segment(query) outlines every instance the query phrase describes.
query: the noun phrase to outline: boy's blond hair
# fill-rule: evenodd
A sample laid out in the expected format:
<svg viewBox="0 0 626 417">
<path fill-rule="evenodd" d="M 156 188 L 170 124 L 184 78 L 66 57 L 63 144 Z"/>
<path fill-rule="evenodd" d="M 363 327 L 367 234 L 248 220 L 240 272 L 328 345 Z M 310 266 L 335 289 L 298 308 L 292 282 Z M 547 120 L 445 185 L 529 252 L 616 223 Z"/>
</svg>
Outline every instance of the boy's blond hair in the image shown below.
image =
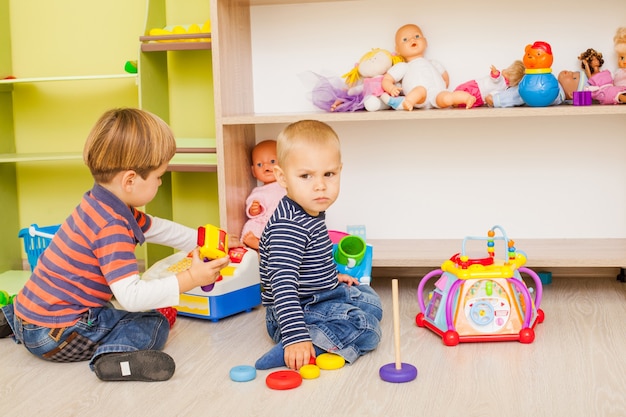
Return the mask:
<svg viewBox="0 0 626 417">
<path fill-rule="evenodd" d="M 277 155 L 278 163 L 281 167 L 286 165 L 292 150 L 301 144 L 315 145 L 320 147 L 335 146 L 340 155 L 340 145 L 338 136 L 334 130 L 327 124 L 323 122 L 315 120 L 302 120 L 289 125 L 277 136 Z"/>
<path fill-rule="evenodd" d="M 133 170 L 144 179 L 153 171 L 165 163 L 170 161 L 176 151 L 176 143 L 173 132 L 167 124 L 157 116 L 144 110 L 129 108 L 117 108 L 105 112 L 96 123 L 89 134 L 84 147 L 83 160 L 89 168 L 94 179 L 97 183 L 108 184 L 118 172 L 128 170 Z"/>
</svg>

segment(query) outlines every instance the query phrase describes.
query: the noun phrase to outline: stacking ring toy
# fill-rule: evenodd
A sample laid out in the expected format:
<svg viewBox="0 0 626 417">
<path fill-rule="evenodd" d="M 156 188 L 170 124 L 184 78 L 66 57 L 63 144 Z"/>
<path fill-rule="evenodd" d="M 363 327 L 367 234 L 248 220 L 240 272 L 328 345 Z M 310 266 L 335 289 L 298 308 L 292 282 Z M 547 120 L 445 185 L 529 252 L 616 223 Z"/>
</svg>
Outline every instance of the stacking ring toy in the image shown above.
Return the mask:
<svg viewBox="0 0 626 417">
<path fill-rule="evenodd" d="M 324 353 L 317 356 L 316 363 L 319 368 L 325 370 L 333 370 L 341 368 L 345 365 L 345 359 L 337 354 L 328 353 Z"/>
<path fill-rule="evenodd" d="M 303 366 L 302 366 L 299 371 L 302 378 L 307 379 L 314 379 L 319 377 L 320 375 L 320 368 L 316 365 L 312 364 L 308 364 Z"/>
<path fill-rule="evenodd" d="M 231 379 L 236 382 L 246 382 L 252 380 L 256 378 L 256 370 L 254 367 L 246 365 L 239 365 L 241 366 L 236 366 L 231 369 L 229 374 Z"/>
<path fill-rule="evenodd" d="M 289 370 L 283 370 L 281 371 L 276 371 L 269 374 L 266 378 L 266 383 L 269 388 L 276 390 L 286 390 L 290 389 L 295 388 L 301 385 L 302 381 L 302 376 L 298 372 Z"/>
</svg>

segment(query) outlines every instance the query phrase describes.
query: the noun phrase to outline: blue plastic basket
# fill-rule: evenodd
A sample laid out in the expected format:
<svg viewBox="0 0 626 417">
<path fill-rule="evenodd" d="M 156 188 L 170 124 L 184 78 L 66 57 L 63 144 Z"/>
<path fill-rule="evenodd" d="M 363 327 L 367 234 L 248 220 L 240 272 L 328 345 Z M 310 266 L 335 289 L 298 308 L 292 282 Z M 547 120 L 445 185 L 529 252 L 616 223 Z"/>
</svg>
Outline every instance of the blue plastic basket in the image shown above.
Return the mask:
<svg viewBox="0 0 626 417">
<path fill-rule="evenodd" d="M 56 225 L 40 227 L 36 224 L 33 224 L 28 228 L 21 229 L 18 234 L 18 237 L 23 239 L 25 251 L 32 271 L 35 267 L 41 254 L 49 244 L 53 236 L 59 229 L 60 225 Z"/>
</svg>

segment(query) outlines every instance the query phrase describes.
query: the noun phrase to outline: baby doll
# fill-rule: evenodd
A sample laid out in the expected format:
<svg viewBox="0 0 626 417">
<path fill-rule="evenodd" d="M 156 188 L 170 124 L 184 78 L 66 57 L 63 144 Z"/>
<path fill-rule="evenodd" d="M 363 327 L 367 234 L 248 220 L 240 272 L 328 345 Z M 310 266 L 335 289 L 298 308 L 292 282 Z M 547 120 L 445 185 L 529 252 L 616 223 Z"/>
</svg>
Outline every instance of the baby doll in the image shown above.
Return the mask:
<svg viewBox="0 0 626 417">
<path fill-rule="evenodd" d="M 626 86 L 626 27 L 619 27 L 614 38 L 614 49 L 617 55 L 617 61 L 618 67 L 614 75 L 614 86 Z"/>
<path fill-rule="evenodd" d="M 461 84 L 454 91 L 465 91 L 473 95 L 476 99 L 475 107 L 484 105 L 486 97 L 497 91 L 503 91 L 510 87 L 516 87 L 524 75 L 525 71 L 525 67 L 522 61 L 516 60 L 508 67 L 500 71 L 492 64 L 490 74 L 491 75 L 474 80 L 471 80 Z"/>
<path fill-rule="evenodd" d="M 588 78 L 590 78 L 594 75 L 601 71 L 600 69 L 604 63 L 602 53 L 598 52 L 591 47 L 584 52 L 579 55 L 578 58 L 581 62 L 581 67 L 585 72 Z"/>
<path fill-rule="evenodd" d="M 254 188 L 246 200 L 246 214 L 249 219 L 244 225 L 241 233 L 242 239 L 242 243 L 253 249 L 258 250 L 259 240 L 267 222 L 273 213 L 278 203 L 286 193 L 285 189 L 277 183 L 273 170 L 277 160 L 276 151 L 276 140 L 266 140 L 259 143 L 253 148 L 251 157 L 252 161 L 251 171 L 253 176 L 264 184 Z"/>
<path fill-rule="evenodd" d="M 390 108 L 379 97 L 384 92 L 382 88 L 382 77 L 394 64 L 404 59 L 383 49 L 375 48 L 363 55 L 354 68 L 341 77 L 346 80 L 340 82 L 318 75 L 317 83 L 312 92 L 313 103 L 318 107 L 324 110 L 334 112 L 345 112 L 365 109 L 369 111 L 376 111 Z"/>
<path fill-rule="evenodd" d="M 395 43 L 396 53 L 403 57 L 405 61 L 394 65 L 384 76 L 382 86 L 386 93 L 381 96 L 384 102 L 396 109 L 402 109 L 410 111 L 416 108 L 442 108 L 461 105 L 471 108 L 476 103 L 476 97 L 464 91 L 448 91 L 449 76 L 445 68 L 435 61 L 428 60 L 424 56 L 427 46 L 427 42 L 420 27 L 414 24 L 407 24 L 398 29 L 395 36 Z M 397 87 L 396 83 L 401 81 L 401 87 Z M 404 96 L 399 96 L 402 91 Z"/>
<path fill-rule="evenodd" d="M 584 71 L 572 71 L 564 70 L 559 73 L 557 78 L 560 87 L 563 91 L 565 100 L 573 100 L 573 92 L 578 91 L 583 91 L 587 88 L 588 84 L 587 85 L 588 79 Z"/>
</svg>

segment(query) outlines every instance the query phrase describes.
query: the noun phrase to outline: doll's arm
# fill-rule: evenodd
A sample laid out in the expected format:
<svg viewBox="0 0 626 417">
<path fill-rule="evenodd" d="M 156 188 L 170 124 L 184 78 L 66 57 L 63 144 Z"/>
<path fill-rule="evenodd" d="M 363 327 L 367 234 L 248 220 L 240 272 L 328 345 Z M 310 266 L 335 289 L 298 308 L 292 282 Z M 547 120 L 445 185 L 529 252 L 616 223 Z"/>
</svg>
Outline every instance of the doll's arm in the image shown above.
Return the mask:
<svg viewBox="0 0 626 417">
<path fill-rule="evenodd" d="M 385 92 L 394 97 L 395 97 L 399 96 L 402 89 L 395 84 L 396 82 L 391 75 L 387 73 L 387 74 L 384 75 L 382 82 L 382 87 Z"/>
<path fill-rule="evenodd" d="M 261 203 L 257 200 L 253 200 L 248 210 L 248 214 L 251 216 L 257 216 L 261 214 L 262 210 Z"/>
<path fill-rule="evenodd" d="M 442 77 L 445 83 L 446 88 L 450 87 L 449 86 L 449 75 L 447 71 L 443 71 L 442 73 Z"/>
<path fill-rule="evenodd" d="M 584 70 L 588 78 L 592 78 L 590 77 L 592 76 L 588 61 L 585 59 L 582 60 L 582 61 L 584 68 Z"/>
<path fill-rule="evenodd" d="M 492 79 L 496 79 L 500 76 L 501 72 L 493 65 L 491 65 L 490 70 L 490 75 Z"/>
</svg>

